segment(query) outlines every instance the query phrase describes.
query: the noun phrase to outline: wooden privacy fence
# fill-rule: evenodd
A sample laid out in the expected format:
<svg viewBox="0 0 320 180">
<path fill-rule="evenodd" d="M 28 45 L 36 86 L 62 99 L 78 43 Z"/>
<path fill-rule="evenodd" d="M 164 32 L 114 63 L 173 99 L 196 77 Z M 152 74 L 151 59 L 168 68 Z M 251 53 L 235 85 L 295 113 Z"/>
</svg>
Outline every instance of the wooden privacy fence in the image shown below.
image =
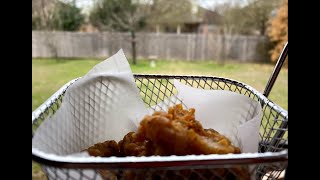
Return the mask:
<svg viewBox="0 0 320 180">
<path fill-rule="evenodd" d="M 252 61 L 264 61 L 268 59 L 267 52 L 267 38 L 263 36 L 225 35 L 213 34 L 206 35 L 204 34 L 182 34 L 162 33 L 158 34 L 154 33 L 143 33 L 136 34 L 137 50 L 137 55 L 141 58 L 148 58 L 152 56 L 161 59 L 175 60 L 175 59 L 192 61 L 201 60 L 223 60 Z M 73 58 L 107 58 L 122 48 L 129 59 L 131 56 L 131 39 L 129 33 L 109 32 L 88 33 L 78 32 L 56 32 L 32 31 L 32 58 L 50 58 L 54 57 Z"/>
</svg>

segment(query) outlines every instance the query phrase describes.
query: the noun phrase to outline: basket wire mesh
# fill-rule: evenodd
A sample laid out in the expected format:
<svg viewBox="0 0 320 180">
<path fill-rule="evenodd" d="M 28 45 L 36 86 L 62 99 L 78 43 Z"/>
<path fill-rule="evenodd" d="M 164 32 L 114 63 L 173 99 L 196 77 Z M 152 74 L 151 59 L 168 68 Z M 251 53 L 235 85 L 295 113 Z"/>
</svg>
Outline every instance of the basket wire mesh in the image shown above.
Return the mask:
<svg viewBox="0 0 320 180">
<path fill-rule="evenodd" d="M 263 104 L 263 116 L 260 131 L 260 139 L 259 152 L 278 152 L 285 149 L 285 145 L 287 142 L 288 129 L 281 127 L 283 123 L 288 121 L 288 117 L 287 112 L 257 91 L 251 87 L 247 85 L 237 81 L 225 78 L 205 76 L 186 76 L 154 75 L 134 74 L 135 81 L 144 102 L 148 107 L 154 108 L 156 104 L 163 101 L 178 93 L 173 84 L 173 80 L 176 79 L 182 83 L 197 88 L 215 90 L 226 90 L 245 95 Z M 101 169 L 84 169 L 74 164 L 71 169 L 51 166 L 38 159 L 37 160 L 44 164 L 43 169 L 49 179 L 98 179 L 102 177 L 104 179 L 186 179 L 244 179 L 238 174 L 234 172 L 234 166 L 246 168 L 250 167 L 250 175 L 258 179 L 264 177 L 270 179 L 276 179 L 286 167 L 287 161 L 282 160 L 270 162 L 260 162 L 245 164 L 240 161 L 236 164 L 225 164 L 221 167 L 214 166 L 209 164 L 205 167 L 197 167 L 193 165 L 187 166 L 180 170 L 176 167 L 171 167 L 171 169 L 162 169 L 158 167 L 151 167 L 139 169 L 115 168 L 109 167 Z M 73 84 L 79 78 L 69 82 L 59 90 L 41 106 L 32 113 L 32 137 L 43 121 L 54 114 L 61 104 L 63 100 L 64 94 L 69 86 Z"/>
</svg>

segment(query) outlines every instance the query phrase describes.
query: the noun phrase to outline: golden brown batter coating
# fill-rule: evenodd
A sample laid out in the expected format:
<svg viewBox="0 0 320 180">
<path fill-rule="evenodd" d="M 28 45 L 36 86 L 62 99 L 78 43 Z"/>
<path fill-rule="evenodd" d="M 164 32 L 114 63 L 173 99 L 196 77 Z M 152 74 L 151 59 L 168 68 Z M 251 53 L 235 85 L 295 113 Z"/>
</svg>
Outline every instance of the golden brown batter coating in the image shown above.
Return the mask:
<svg viewBox="0 0 320 180">
<path fill-rule="evenodd" d="M 181 104 L 180 104 L 168 109 L 168 113 L 162 112 L 156 112 L 151 116 L 147 116 L 141 121 L 140 126 L 136 134 L 137 136 L 144 137 L 152 142 L 154 152 L 152 153 L 155 155 L 184 155 L 197 154 L 195 155 L 204 154 L 217 154 L 240 153 L 240 149 L 232 145 L 229 139 L 212 129 L 203 129 L 199 121 L 195 120 L 195 109 L 184 110 Z"/>
<path fill-rule="evenodd" d="M 95 144 L 87 149 L 89 155 L 94 156 L 108 157 L 113 156 L 119 156 L 119 147 L 117 142 L 113 140 L 109 141 L 106 141 L 102 143 L 99 143 Z"/>
<path fill-rule="evenodd" d="M 188 110 L 183 109 L 182 105 L 179 104 L 169 108 L 168 112 L 157 111 L 150 116 L 150 115 L 145 116 L 141 122 L 137 132 L 128 132 L 118 144 L 114 141 L 106 141 L 103 143 L 96 144 L 88 149 L 89 154 L 93 156 L 101 156 L 105 157 L 114 156 L 147 156 L 158 155 L 162 156 L 179 155 L 189 155 L 193 154 L 197 155 L 204 154 L 218 154 L 241 153 L 239 148 L 233 145 L 229 139 L 213 129 L 204 129 L 199 121 L 195 120 L 195 109 L 192 108 Z M 180 175 L 194 179 L 200 179 L 204 178 L 209 179 L 221 179 L 218 177 L 225 177 L 225 179 L 250 179 L 249 174 L 247 169 L 242 167 L 236 167 L 229 169 L 220 168 L 214 169 L 182 170 L 177 175 L 172 171 L 168 171 L 158 170 L 154 171 L 146 170 L 135 171 L 131 170 L 124 170 L 122 177 L 124 179 L 143 179 L 147 177 L 151 177 L 151 179 L 159 179 L 159 177 L 166 179 L 178 179 L 182 177 Z M 114 171 L 102 170 L 100 173 L 103 178 L 108 177 L 117 177 Z"/>
<path fill-rule="evenodd" d="M 129 132 L 128 134 L 124 136 L 123 140 L 119 141 L 119 147 L 121 156 L 149 156 L 153 155 L 153 149 L 152 142 L 144 137 L 145 136 L 139 136 L 139 134 L 133 132 Z"/>
</svg>

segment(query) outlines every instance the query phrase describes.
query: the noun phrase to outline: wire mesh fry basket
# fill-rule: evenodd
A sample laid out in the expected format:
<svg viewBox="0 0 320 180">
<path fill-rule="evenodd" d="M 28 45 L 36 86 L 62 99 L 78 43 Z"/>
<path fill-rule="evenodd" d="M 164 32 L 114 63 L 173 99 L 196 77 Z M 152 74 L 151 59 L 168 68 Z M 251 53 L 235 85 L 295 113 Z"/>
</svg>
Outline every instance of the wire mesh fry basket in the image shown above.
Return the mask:
<svg viewBox="0 0 320 180">
<path fill-rule="evenodd" d="M 262 94 L 250 86 L 240 82 L 226 78 L 207 76 L 156 75 L 134 74 L 135 81 L 141 96 L 145 104 L 150 107 L 178 93 L 173 84 L 173 80 L 178 80 L 182 83 L 191 86 L 202 89 L 219 90 L 225 90 L 234 92 L 245 95 L 257 101 L 261 104 L 263 113 L 260 129 L 259 153 L 248 153 L 233 155 L 195 155 L 181 156 L 149 157 L 125 157 L 113 159 L 113 161 L 108 161 L 108 158 L 78 158 L 72 157 L 64 158 L 44 153 L 32 151 L 32 159 L 40 163 L 48 179 L 278 179 L 281 174 L 287 168 L 288 156 L 287 152 L 288 138 L 288 112 L 267 98 L 276 79 L 282 65 L 287 55 L 288 44 L 286 44 L 281 54 L 277 64 L 270 78 L 264 93 Z M 66 90 L 75 82 L 81 78 L 77 78 L 69 82 L 62 87 L 46 101 L 32 113 L 32 139 L 43 121 L 52 116 L 60 106 L 63 100 Z"/>
</svg>

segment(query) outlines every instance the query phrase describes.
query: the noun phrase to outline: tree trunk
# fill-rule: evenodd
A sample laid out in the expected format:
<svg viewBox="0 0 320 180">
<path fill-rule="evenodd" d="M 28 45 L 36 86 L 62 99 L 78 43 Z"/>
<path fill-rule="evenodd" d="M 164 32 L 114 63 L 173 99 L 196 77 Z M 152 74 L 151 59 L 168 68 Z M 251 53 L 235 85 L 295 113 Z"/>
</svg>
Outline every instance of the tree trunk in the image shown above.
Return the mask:
<svg viewBox="0 0 320 180">
<path fill-rule="evenodd" d="M 262 17 L 264 18 L 260 21 L 260 28 L 259 30 L 260 32 L 259 31 L 260 35 L 265 35 L 266 27 L 267 18 L 266 18 Z"/>
<path fill-rule="evenodd" d="M 132 52 L 132 56 L 133 64 L 136 65 L 137 64 L 136 59 L 136 44 L 135 31 L 130 31 L 131 35 L 131 40 Z"/>
<path fill-rule="evenodd" d="M 262 23 L 260 29 L 260 35 L 265 35 L 266 27 L 264 23 Z"/>
<path fill-rule="evenodd" d="M 220 43 L 219 58 L 218 62 L 220 65 L 224 65 L 226 50 L 226 39 L 224 30 L 223 29 L 220 33 Z"/>
</svg>

